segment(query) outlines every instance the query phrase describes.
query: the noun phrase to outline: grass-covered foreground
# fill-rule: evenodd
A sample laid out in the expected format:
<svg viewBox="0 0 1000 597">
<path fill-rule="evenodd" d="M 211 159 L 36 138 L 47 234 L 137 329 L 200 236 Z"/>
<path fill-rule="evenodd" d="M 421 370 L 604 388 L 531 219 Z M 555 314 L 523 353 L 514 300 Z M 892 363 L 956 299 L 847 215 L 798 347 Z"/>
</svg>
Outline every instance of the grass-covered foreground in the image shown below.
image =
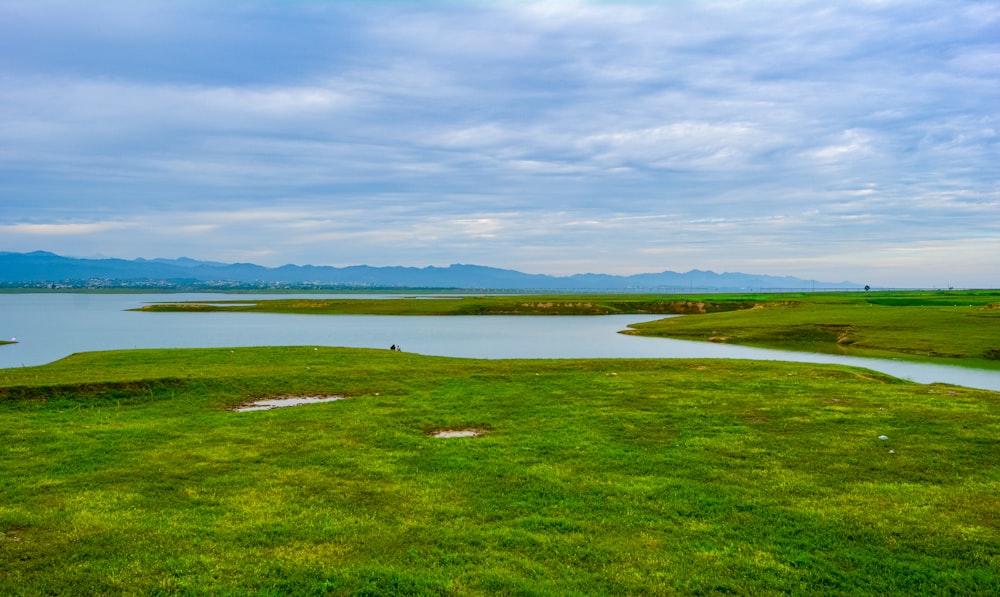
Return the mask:
<svg viewBox="0 0 1000 597">
<path fill-rule="evenodd" d="M 773 362 L 654 360 L 464 360 L 374 350 L 303 347 L 142 351 L 82 354 L 42 367 L 0 371 L 0 595 L 138 594 L 289 595 L 667 594 L 996 595 L 1000 588 L 1000 394 L 948 386 L 922 386 L 857 369 Z M 347 400 L 263 412 L 233 413 L 228 408 L 254 397 L 346 393 Z M 436 439 L 430 431 L 468 428 L 487 430 L 481 438 Z"/>
</svg>

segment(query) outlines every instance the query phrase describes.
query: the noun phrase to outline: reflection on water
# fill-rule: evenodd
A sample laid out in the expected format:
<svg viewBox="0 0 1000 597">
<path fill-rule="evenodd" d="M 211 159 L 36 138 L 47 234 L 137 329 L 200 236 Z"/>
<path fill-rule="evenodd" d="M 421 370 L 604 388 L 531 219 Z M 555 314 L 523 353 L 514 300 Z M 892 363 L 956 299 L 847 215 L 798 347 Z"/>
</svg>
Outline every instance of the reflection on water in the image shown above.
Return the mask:
<svg viewBox="0 0 1000 597">
<path fill-rule="evenodd" d="M 40 365 L 76 352 L 139 348 L 306 345 L 343 346 L 387 349 L 394 344 L 405 351 L 431 355 L 482 358 L 728 358 L 845 364 L 864 367 L 921 383 L 941 382 L 1000 391 L 1000 372 L 884 360 L 770 350 L 721 344 L 629 336 L 617 333 L 631 323 L 653 320 L 661 316 L 618 315 L 608 316 L 338 316 L 238 313 L 150 313 L 126 311 L 151 302 L 232 300 L 235 296 L 220 294 L 0 294 L 0 338 L 17 337 L 19 344 L 0 346 L 0 368 Z M 238 301 L 274 298 L 278 295 L 239 296 Z M 336 298 L 344 295 L 300 295 L 312 298 Z M 279 295 L 284 298 L 294 298 L 299 295 Z"/>
</svg>

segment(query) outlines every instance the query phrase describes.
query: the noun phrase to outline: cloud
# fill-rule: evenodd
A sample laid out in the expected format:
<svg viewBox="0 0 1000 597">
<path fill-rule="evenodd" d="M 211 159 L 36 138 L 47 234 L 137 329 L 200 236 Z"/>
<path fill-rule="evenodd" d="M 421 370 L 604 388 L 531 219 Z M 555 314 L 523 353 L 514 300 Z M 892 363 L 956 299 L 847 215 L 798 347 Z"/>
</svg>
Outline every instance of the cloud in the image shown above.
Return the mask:
<svg viewBox="0 0 1000 597">
<path fill-rule="evenodd" d="M 871 134 L 865 131 L 857 129 L 850 129 L 842 133 L 834 140 L 832 145 L 828 145 L 814 149 L 809 155 L 817 161 L 825 165 L 841 165 L 847 162 L 854 162 L 871 158 L 877 156 L 876 142 Z"/>
<path fill-rule="evenodd" d="M 735 270 L 762 267 L 814 277 L 835 271 L 838 257 L 860 269 L 851 248 L 877 239 L 900 251 L 911 245 L 935 264 L 930 246 L 991 246 L 1000 217 L 995 163 L 1000 163 L 1000 78 L 995 28 L 1000 12 L 989 3 L 879 2 L 517 2 L 513 3 L 147 2 L 0 2 L 0 36 L 0 227 L 0 250 L 35 250 L 42 235 L 16 226 L 53 226 L 65 252 L 172 257 L 181 249 L 206 260 L 249 255 L 268 262 L 411 264 L 474 262 L 551 273 L 574 273 L 564 268 L 625 274 L 674 268 Z M 981 279 L 995 279 L 1000 263 L 976 258 Z M 69 225 L 98 227 L 77 235 Z"/>
<path fill-rule="evenodd" d="M 4 77 L 4 91 L 0 97 L 6 113 L 15 115 L 7 121 L 13 141 L 40 146 L 52 146 L 61 139 L 82 143 L 107 145 L 144 143 L 145 147 L 167 144 L 181 134 L 205 136 L 241 132 L 259 135 L 289 132 L 342 113 L 348 109 L 353 99 L 345 93 L 315 85 L 243 87 L 215 87 L 203 85 L 167 85 L 70 78 L 41 78 Z"/>
<path fill-rule="evenodd" d="M 130 224 L 126 222 L 77 222 L 73 223 L 47 223 L 41 224 L 21 223 L 10 225 L 0 225 L 0 233 L 14 237 L 36 237 L 67 236 L 80 237 L 93 234 L 99 234 L 129 228 Z"/>
<path fill-rule="evenodd" d="M 834 254 L 808 254 L 784 258 L 776 257 L 758 261 L 758 268 L 784 268 L 790 271 L 828 271 L 833 278 L 868 283 L 870 277 L 880 287 L 915 288 L 945 288 L 952 287 L 995 288 L 995 279 L 982 276 L 982 272 L 996 264 L 993 257 L 1000 249 L 1000 235 L 990 238 L 960 239 L 891 243 L 874 241 L 843 248 Z"/>
<path fill-rule="evenodd" d="M 757 128 L 752 124 L 739 122 L 722 123 L 681 121 L 651 128 L 600 134 L 585 138 L 583 145 L 595 150 L 597 161 L 615 164 L 633 164 L 651 168 L 707 170 L 733 170 L 745 167 L 751 159 L 764 150 L 778 146 L 781 142 L 780 138 Z"/>
</svg>

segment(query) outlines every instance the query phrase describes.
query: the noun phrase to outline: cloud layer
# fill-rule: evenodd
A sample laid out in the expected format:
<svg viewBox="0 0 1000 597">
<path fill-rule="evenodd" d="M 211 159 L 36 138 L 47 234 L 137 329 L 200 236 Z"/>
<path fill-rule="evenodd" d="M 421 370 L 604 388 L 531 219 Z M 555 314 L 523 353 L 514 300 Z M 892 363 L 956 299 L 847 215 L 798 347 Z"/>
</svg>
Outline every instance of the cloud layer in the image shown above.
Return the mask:
<svg viewBox="0 0 1000 597">
<path fill-rule="evenodd" d="M 1000 41 L 1000 6 L 989 2 L 874 1 L 716 2 L 273 2 L 0 0 L 0 251 L 50 250 L 76 256 L 165 257 L 340 265 L 439 265 L 464 262 L 555 274 L 594 272 L 621 274 L 697 268 L 852 281 L 881 286 L 1000 286 Z"/>
</svg>

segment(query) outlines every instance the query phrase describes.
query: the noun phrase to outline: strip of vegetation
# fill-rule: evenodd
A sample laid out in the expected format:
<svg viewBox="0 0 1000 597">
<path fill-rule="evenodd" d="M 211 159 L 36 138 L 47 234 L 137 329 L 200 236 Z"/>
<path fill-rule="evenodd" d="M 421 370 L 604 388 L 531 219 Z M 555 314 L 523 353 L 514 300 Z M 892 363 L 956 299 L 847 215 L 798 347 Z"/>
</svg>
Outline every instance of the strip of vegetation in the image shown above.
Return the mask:
<svg viewBox="0 0 1000 597">
<path fill-rule="evenodd" d="M 138 311 L 161 312 L 165 311 L 200 312 L 227 311 L 334 315 L 342 314 L 391 315 L 596 315 L 640 313 L 647 314 L 677 314 L 708 313 L 750 308 L 757 303 L 744 297 L 728 296 L 682 299 L 643 295 L 538 295 L 518 296 L 486 295 L 485 296 L 413 297 L 386 299 L 276 299 L 251 302 L 238 300 L 226 301 L 164 303 L 142 306 Z"/>
<path fill-rule="evenodd" d="M 1000 506 L 1000 394 L 948 386 L 912 384 L 861 369 L 789 363 L 695 360 L 476 360 L 428 357 L 390 351 L 301 347 L 131 351 L 79 354 L 43 367 L 0 370 L 0 479 L 0 594 L 431 595 L 548 594 L 925 594 L 992 595 L 1000 592 L 1000 531 L 995 523 Z M 255 398 L 307 394 L 351 396 L 347 401 L 235 414 L 228 408 Z M 437 439 L 435 431 L 476 429 L 481 436 Z"/>
</svg>

